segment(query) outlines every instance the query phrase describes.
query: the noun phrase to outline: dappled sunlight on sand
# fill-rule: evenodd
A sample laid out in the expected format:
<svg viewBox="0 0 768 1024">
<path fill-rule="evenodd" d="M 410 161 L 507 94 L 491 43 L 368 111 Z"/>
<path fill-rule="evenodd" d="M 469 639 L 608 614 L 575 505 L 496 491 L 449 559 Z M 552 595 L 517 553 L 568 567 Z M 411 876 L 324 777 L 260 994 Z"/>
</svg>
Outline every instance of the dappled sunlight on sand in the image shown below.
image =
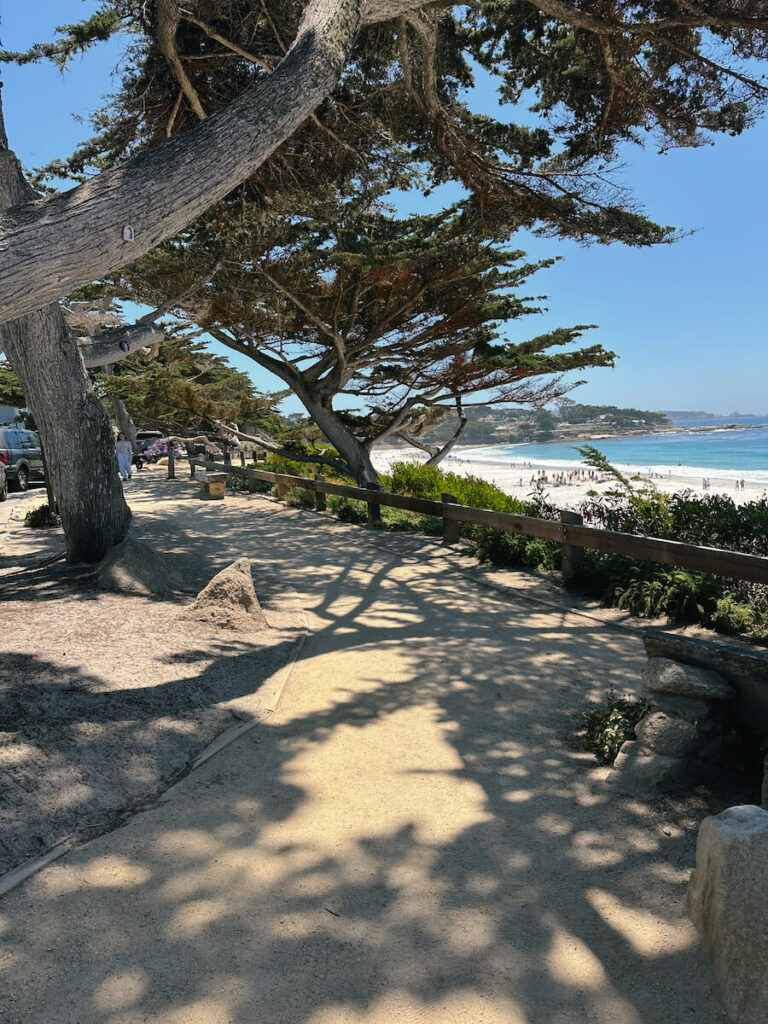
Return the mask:
<svg viewBox="0 0 768 1024">
<path fill-rule="evenodd" d="M 696 934 L 692 924 L 685 918 L 670 922 L 643 908 L 629 906 L 612 893 L 599 889 L 590 889 L 585 894 L 586 899 L 609 926 L 622 936 L 639 955 L 650 958 L 688 949 L 696 943 Z"/>
<path fill-rule="evenodd" d="M 133 889 L 147 884 L 153 875 L 145 865 L 118 855 L 102 856 L 86 863 L 81 867 L 77 867 L 70 861 L 53 864 L 40 879 L 51 895 L 75 892 L 85 888 L 102 889 Z"/>
<path fill-rule="evenodd" d="M 376 1000 L 373 1006 L 361 1012 L 351 1011 L 342 1005 L 332 1006 L 311 1017 L 306 1024 L 482 1024 L 531 1024 L 531 1019 L 513 1001 L 481 997 L 470 989 L 456 992 L 450 997 L 433 1004 L 427 1004 L 415 999 L 406 992 L 394 992 Z"/>
<path fill-rule="evenodd" d="M 126 1009 L 136 1004 L 145 993 L 149 983 L 149 977 L 146 972 L 138 968 L 134 968 L 129 970 L 113 972 L 99 985 L 94 994 L 93 999 L 94 1006 L 100 1011 L 113 1012 Z"/>
<path fill-rule="evenodd" d="M 444 735 L 436 706 L 428 704 L 399 710 L 361 728 L 339 725 L 327 741 L 302 751 L 285 766 L 284 779 L 305 791 L 309 800 L 291 818 L 265 830 L 264 842 L 278 844 L 297 829 L 318 849 L 333 849 L 342 841 L 355 840 L 370 834 L 371 808 L 376 808 L 377 828 L 383 832 L 399 829 L 413 821 L 415 808 L 419 810 L 415 835 L 421 842 L 447 843 L 464 829 L 491 819 L 481 786 L 455 776 L 462 767 L 461 759 Z M 411 748 L 403 737 L 418 736 L 428 755 L 420 757 L 419 745 Z"/>
<path fill-rule="evenodd" d="M 199 555 L 201 575 L 245 552 L 283 574 L 308 599 L 313 628 L 275 713 L 125 826 L 74 854 L 8 898 L 0 961 L 5 986 L 29 1000 L 11 1024 L 48 1024 L 57 1019 L 93 1024 L 684 1024 L 722 1024 L 711 979 L 697 958 L 691 929 L 681 918 L 688 839 L 655 829 L 647 804 L 610 798 L 594 761 L 577 748 L 574 726 L 586 700 L 639 681 L 644 655 L 640 641 L 580 619 L 488 593 L 452 571 L 450 562 L 433 549 L 422 558 L 411 539 L 375 537 L 309 513 L 284 512 L 268 501 L 228 496 L 225 503 L 185 505 L 185 484 L 177 480 L 173 523 L 159 516 L 146 532 Z M 3 961 L 3 950 L 16 944 L 25 957 Z M 51 990 L 67 1013 L 51 1016 Z"/>
</svg>

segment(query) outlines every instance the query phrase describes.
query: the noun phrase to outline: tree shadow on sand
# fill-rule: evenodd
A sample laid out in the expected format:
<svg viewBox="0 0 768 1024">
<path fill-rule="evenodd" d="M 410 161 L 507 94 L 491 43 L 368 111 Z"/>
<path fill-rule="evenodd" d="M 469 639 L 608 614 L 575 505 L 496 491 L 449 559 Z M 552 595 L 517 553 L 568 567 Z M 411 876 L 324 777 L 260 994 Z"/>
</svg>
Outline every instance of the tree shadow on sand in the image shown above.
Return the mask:
<svg viewBox="0 0 768 1024">
<path fill-rule="evenodd" d="M 456 577 L 438 560 L 415 560 L 406 574 L 401 551 L 350 543 L 350 531 L 325 527 L 310 515 L 282 517 L 262 503 L 236 537 L 237 551 L 254 553 L 302 591 L 317 626 L 298 664 L 293 699 L 318 690 L 316 706 L 284 711 L 282 724 L 263 723 L 131 823 L 117 842 L 108 836 L 66 859 L 0 904 L 3 939 L 20 954 L 0 967 L 5 989 L 18 996 L 7 1020 L 35 1024 L 56 1015 L 86 1024 L 171 1023 L 224 1020 L 232 1024 L 613 1024 L 714 1024 L 725 1018 L 681 908 L 694 839 L 642 803 L 611 798 L 599 770 L 573 743 L 574 717 L 585 702 L 636 684 L 644 657 L 640 642 L 582 618 L 499 599 Z M 203 508 L 178 541 L 221 563 L 233 555 L 233 539 L 221 528 L 228 511 Z M 352 659 L 351 684 L 327 676 Z"/>
</svg>

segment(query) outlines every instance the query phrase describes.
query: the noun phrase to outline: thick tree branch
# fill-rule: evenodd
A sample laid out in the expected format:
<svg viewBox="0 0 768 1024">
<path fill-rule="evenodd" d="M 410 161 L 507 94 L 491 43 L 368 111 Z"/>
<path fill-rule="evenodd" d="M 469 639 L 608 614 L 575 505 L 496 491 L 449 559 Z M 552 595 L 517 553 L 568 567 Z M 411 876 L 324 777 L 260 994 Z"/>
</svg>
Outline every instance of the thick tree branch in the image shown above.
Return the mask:
<svg viewBox="0 0 768 1024">
<path fill-rule="evenodd" d="M 198 95 L 186 73 L 179 57 L 176 45 L 176 36 L 180 18 L 179 11 L 175 0 L 156 0 L 157 20 L 157 40 L 163 55 L 176 76 L 178 82 L 192 109 L 199 119 L 203 120 L 207 117 L 207 113 L 202 105 Z"/>
<path fill-rule="evenodd" d="M 187 288 L 141 318 L 134 324 L 122 329 L 105 331 L 90 338 L 78 338 L 78 345 L 86 367 L 93 368 L 120 361 L 141 348 L 161 344 L 167 340 L 165 333 L 161 329 L 154 326 L 154 322 L 160 317 L 184 304 L 189 298 L 212 279 L 218 271 L 220 264 L 216 264 L 210 272 L 195 281 Z"/>
<path fill-rule="evenodd" d="M 676 28 L 764 29 L 768 27 L 768 18 L 744 18 L 733 15 L 716 15 L 700 9 L 694 14 L 683 16 L 674 16 L 651 21 L 627 22 L 618 19 L 609 20 L 587 12 L 563 0 L 528 0 L 533 7 L 556 19 L 599 35 L 611 34 L 615 35 L 628 34 L 647 37 Z"/>
<path fill-rule="evenodd" d="M 90 338 L 85 337 L 76 339 L 86 367 L 95 368 L 120 361 L 132 353 L 146 347 L 162 344 L 166 339 L 164 332 L 151 324 L 138 323 L 122 329 L 105 332 Z"/>
<path fill-rule="evenodd" d="M 302 124 L 335 86 L 361 20 L 360 0 L 313 0 L 304 13 L 296 40 L 277 70 L 224 108 L 188 130 L 61 195 L 15 207 L 0 215 L 0 323 L 38 308 L 133 261 L 172 236 L 248 177 Z M 417 4 L 417 0 L 368 0 L 363 8 L 363 22 L 370 23 L 394 17 Z M 126 226 L 133 228 L 132 241 L 123 239 Z"/>
<path fill-rule="evenodd" d="M 220 420 L 213 420 L 214 425 L 221 430 L 231 433 L 239 439 L 254 443 L 272 453 L 291 460 L 306 463 L 321 464 L 337 470 L 345 475 L 349 474 L 349 468 L 344 462 L 322 454 L 302 453 L 284 447 L 272 439 L 259 435 L 250 435 L 238 430 L 235 426 Z"/>
</svg>

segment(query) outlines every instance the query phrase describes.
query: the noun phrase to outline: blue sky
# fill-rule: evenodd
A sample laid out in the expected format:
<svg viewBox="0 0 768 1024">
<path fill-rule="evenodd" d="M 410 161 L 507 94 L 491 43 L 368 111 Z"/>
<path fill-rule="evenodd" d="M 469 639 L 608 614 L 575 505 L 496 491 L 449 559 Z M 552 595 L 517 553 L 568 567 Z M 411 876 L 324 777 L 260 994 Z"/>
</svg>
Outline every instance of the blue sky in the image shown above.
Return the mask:
<svg viewBox="0 0 768 1024">
<path fill-rule="evenodd" d="M 740 138 L 720 138 L 714 146 L 659 155 L 651 144 L 648 149 L 627 148 L 622 176 L 654 220 L 696 232 L 671 246 L 637 250 L 616 245 L 588 247 L 518 233 L 512 243 L 533 257 L 564 256 L 554 268 L 541 272 L 529 282 L 536 293 L 548 294 L 548 312 L 515 325 L 514 341 L 562 324 L 598 323 L 590 338 L 621 355 L 616 368 L 586 371 L 587 383 L 572 396 L 580 401 L 660 409 L 669 408 L 768 413 L 768 363 L 766 299 L 768 288 L 768 208 L 765 185 L 768 166 L 768 120 Z M 110 74 L 119 64 L 119 47 L 113 43 L 90 52 L 63 75 L 47 64 L 2 68 L 3 99 L 10 144 L 28 167 L 65 155 L 78 140 L 89 135 L 89 127 L 72 117 L 87 118 L 110 87 Z M 5 49 L 24 49 L 35 41 L 50 39 L 55 25 L 79 19 L 98 6 L 93 0 L 0 0 L 0 35 Z M 427 208 L 428 202 L 416 195 L 399 200 L 402 212 Z M 495 109 L 495 97 L 479 85 L 476 103 Z M 276 384 L 258 369 L 252 377 L 263 389 L 276 389 Z M 250 371 L 252 364 L 228 352 L 232 362 Z"/>
</svg>

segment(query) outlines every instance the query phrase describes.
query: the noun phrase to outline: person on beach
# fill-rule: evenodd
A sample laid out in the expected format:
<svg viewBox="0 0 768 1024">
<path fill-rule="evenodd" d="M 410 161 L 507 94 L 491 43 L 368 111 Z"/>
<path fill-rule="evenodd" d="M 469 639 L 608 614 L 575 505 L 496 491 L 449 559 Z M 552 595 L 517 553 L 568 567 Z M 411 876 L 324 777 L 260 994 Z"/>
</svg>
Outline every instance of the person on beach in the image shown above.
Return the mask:
<svg viewBox="0 0 768 1024">
<path fill-rule="evenodd" d="M 119 432 L 116 451 L 120 475 L 124 482 L 133 476 L 132 465 L 133 451 L 131 443 L 123 432 Z"/>
</svg>

